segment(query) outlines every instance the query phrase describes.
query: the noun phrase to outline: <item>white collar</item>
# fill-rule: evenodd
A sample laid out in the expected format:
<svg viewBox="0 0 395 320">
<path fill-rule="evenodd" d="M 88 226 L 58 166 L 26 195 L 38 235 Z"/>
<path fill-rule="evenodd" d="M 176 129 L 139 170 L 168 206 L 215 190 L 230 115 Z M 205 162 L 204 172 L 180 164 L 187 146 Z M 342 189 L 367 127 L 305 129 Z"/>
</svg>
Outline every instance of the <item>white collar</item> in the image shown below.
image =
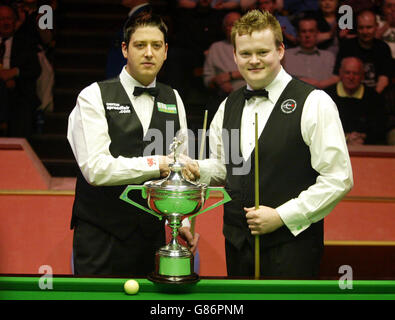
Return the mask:
<svg viewBox="0 0 395 320">
<path fill-rule="evenodd" d="M 131 76 L 126 70 L 126 66 L 124 66 L 120 74 L 120 80 L 123 85 L 128 88 L 133 88 L 137 86 L 140 87 L 147 87 L 147 88 L 156 86 L 156 78 L 147 86 L 145 86 Z"/>
<path fill-rule="evenodd" d="M 273 104 L 276 103 L 281 94 L 285 88 L 292 79 L 292 77 L 284 70 L 282 66 L 281 67 L 281 68 L 274 80 L 268 85 L 263 89 L 266 89 L 269 93 L 269 99 Z M 249 90 L 253 90 L 248 84 L 247 85 L 247 89 Z"/>
</svg>

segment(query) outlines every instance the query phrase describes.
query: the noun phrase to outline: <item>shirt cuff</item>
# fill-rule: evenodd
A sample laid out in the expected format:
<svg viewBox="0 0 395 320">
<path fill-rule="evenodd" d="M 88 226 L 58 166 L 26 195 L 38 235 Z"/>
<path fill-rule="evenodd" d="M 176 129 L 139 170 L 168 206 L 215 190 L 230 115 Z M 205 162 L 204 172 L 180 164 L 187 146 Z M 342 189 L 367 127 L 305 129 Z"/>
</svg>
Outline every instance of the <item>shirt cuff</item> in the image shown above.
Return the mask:
<svg viewBox="0 0 395 320">
<path fill-rule="evenodd" d="M 190 221 L 188 218 L 184 218 L 182 221 L 182 227 L 189 227 L 191 226 Z"/>
<path fill-rule="evenodd" d="M 200 177 L 199 180 L 200 183 L 204 183 L 208 185 L 210 184 L 211 177 L 210 170 L 210 164 L 208 161 L 202 160 L 198 160 L 199 170 Z"/>
<path fill-rule="evenodd" d="M 291 200 L 276 208 L 277 211 L 281 218 L 284 223 L 294 236 L 296 236 L 303 231 L 309 227 L 311 223 L 304 214 L 297 210 L 298 208 L 295 198 Z"/>
</svg>

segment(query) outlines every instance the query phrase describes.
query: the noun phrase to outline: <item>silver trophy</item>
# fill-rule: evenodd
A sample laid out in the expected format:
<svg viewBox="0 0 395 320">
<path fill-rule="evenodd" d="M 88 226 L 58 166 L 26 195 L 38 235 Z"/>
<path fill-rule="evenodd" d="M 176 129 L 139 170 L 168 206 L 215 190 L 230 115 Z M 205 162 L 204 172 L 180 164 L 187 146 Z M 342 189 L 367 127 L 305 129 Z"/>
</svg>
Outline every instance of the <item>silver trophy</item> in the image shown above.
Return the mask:
<svg viewBox="0 0 395 320">
<path fill-rule="evenodd" d="M 169 146 L 174 158 L 174 163 L 170 165 L 170 173 L 166 178 L 159 180 L 145 182 L 144 185 L 128 185 L 119 198 L 161 219 L 166 218 L 169 226 L 172 230 L 172 239 L 167 245 L 159 249 L 156 253 L 156 264 L 155 271 L 147 277 L 152 281 L 162 283 L 190 283 L 198 281 L 199 277 L 193 270 L 194 262 L 194 258 L 189 249 L 179 244 L 177 238 L 183 219 L 187 217 L 191 219 L 196 216 L 208 211 L 225 203 L 232 200 L 223 187 L 208 187 L 206 184 L 193 182 L 184 178 L 182 173 L 184 166 L 178 159 L 178 150 L 182 142 L 174 137 L 173 143 Z M 128 198 L 128 193 L 132 190 L 141 190 L 142 197 L 147 200 L 149 209 L 144 207 Z M 209 197 L 211 191 L 220 191 L 224 196 L 222 200 L 202 210 L 205 202 Z"/>
</svg>

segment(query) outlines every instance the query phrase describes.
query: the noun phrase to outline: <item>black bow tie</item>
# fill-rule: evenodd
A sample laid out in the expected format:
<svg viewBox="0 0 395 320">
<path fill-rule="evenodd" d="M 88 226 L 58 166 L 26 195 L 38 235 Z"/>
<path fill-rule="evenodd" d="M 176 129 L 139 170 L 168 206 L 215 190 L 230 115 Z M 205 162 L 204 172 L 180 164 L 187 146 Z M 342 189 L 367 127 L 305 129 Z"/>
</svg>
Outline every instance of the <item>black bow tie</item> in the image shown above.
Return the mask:
<svg viewBox="0 0 395 320">
<path fill-rule="evenodd" d="M 135 96 L 139 96 L 144 93 L 147 93 L 151 95 L 152 96 L 157 97 L 159 92 L 159 89 L 156 87 L 147 88 L 141 87 L 135 87 L 134 90 L 133 95 Z"/>
<path fill-rule="evenodd" d="M 246 87 L 243 91 L 244 96 L 246 100 L 247 100 L 254 96 L 262 96 L 268 98 L 268 91 L 264 89 L 256 90 L 248 90 Z"/>
</svg>

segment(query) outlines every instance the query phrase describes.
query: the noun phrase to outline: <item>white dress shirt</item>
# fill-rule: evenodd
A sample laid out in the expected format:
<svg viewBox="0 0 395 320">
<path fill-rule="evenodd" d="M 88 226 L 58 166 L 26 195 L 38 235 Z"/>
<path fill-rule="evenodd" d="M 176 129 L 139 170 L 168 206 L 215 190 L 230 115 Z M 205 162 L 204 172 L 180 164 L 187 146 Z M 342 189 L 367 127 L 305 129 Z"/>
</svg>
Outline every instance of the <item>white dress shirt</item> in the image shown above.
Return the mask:
<svg viewBox="0 0 395 320">
<path fill-rule="evenodd" d="M 13 40 L 13 37 L 9 37 L 5 42 L 5 50 L 4 54 L 3 59 L 0 63 L 3 66 L 0 68 L 5 69 L 10 69 L 11 53 L 12 44 Z M 2 43 L 4 40 L 5 39 L 1 39 L 0 43 Z"/>
<path fill-rule="evenodd" d="M 323 90 L 315 90 L 310 93 L 305 102 L 301 119 L 301 133 L 304 141 L 309 148 L 311 155 L 311 165 L 319 174 L 314 185 L 300 193 L 298 197 L 290 200 L 274 209 L 276 209 L 284 223 L 295 236 L 314 223 L 324 218 L 351 188 L 353 184 L 352 170 L 344 133 L 335 103 Z M 269 93 L 269 98 L 259 97 L 254 97 L 246 101 L 241 120 L 241 152 L 244 159 L 248 159 L 255 146 L 255 113 L 258 112 L 258 131 L 259 137 L 278 99 L 292 77 L 281 68 L 275 79 L 265 88 Z M 226 99 L 221 104 L 210 126 L 209 138 L 210 146 L 210 159 L 199 161 L 202 182 L 214 184 L 223 184 L 226 176 L 226 168 L 222 159 L 225 159 L 222 138 L 222 129 Z"/>
<path fill-rule="evenodd" d="M 109 151 L 109 147 L 111 140 L 108 131 L 108 126 L 100 90 L 97 81 L 81 91 L 77 99 L 76 105 L 69 117 L 68 130 L 67 137 L 73 151 L 75 157 L 85 179 L 92 185 L 100 185 L 104 186 L 130 184 L 140 184 L 149 179 L 160 177 L 158 156 L 138 157 L 128 158 L 121 156 L 114 158 Z M 126 92 L 141 123 L 143 128 L 143 135 L 147 133 L 150 123 L 153 111 L 154 103 L 154 97 L 145 93 L 137 97 L 133 95 L 134 87 L 137 86 L 144 87 L 131 76 L 124 67 L 120 75 L 120 81 Z M 185 111 L 183 103 L 177 91 L 173 90 L 176 96 L 180 126 L 180 130 L 187 130 L 187 125 Z M 156 83 L 155 79 L 148 87 L 154 87 Z"/>
</svg>

